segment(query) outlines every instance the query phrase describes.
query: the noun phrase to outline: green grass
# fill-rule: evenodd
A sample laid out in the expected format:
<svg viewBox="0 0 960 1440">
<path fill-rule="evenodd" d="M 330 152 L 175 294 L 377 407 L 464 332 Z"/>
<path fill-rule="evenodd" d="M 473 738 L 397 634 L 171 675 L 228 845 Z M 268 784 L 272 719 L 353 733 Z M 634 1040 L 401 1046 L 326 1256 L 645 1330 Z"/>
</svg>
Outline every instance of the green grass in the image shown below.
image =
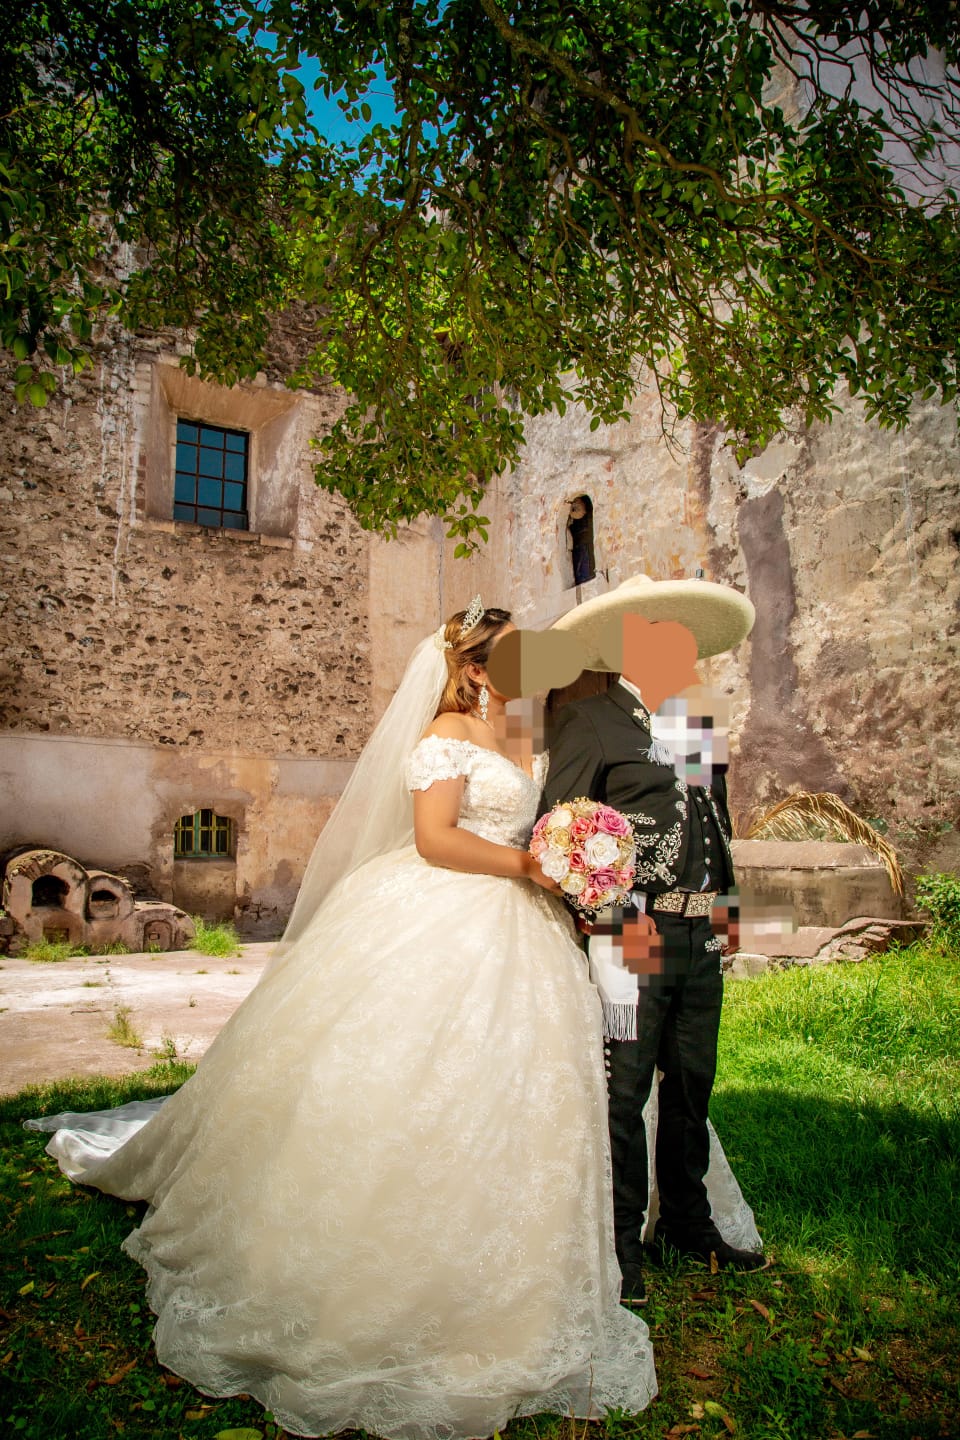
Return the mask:
<svg viewBox="0 0 960 1440">
<path fill-rule="evenodd" d="M 58 963 L 73 957 L 89 956 L 90 952 L 89 948 L 80 944 L 73 944 L 68 941 L 55 941 L 44 939 L 29 943 L 22 954 L 26 960 L 42 963 Z"/>
<path fill-rule="evenodd" d="M 203 955 L 218 958 L 230 957 L 241 953 L 239 936 L 233 924 L 221 922 L 209 924 L 200 917 L 194 915 L 195 935 L 190 947 Z"/>
<path fill-rule="evenodd" d="M 618 1414 L 593 1427 L 545 1416 L 513 1423 L 505 1440 L 664 1440 L 689 1435 L 695 1440 L 853 1440 L 954 1440 L 960 1432 L 960 1225 L 956 1203 L 960 1158 L 960 957 L 928 945 L 875 962 L 788 972 L 728 986 L 714 1118 L 776 1264 L 761 1275 L 713 1276 L 685 1265 L 648 1273 L 650 1323 L 662 1394 L 641 1416 Z M 143 1209 L 69 1185 L 43 1153 L 45 1137 L 20 1130 L 23 1115 L 104 1106 L 169 1090 L 191 1069 L 172 1060 L 128 1081 L 91 1081 L 37 1089 L 0 1104 L 6 1142 L 0 1172 L 0 1321 L 0 1434 L 38 1439 L 212 1440 L 225 1429 L 247 1428 L 266 1438 L 281 1434 L 253 1401 L 212 1401 L 158 1368 L 153 1358 L 141 1273 L 117 1248 Z"/>
<path fill-rule="evenodd" d="M 113 1018 L 107 1030 L 107 1038 L 119 1045 L 127 1048 L 138 1049 L 143 1048 L 143 1040 L 132 1019 L 132 1012 L 129 1006 L 120 1005 L 115 1008 Z"/>
<path fill-rule="evenodd" d="M 88 957 L 93 953 L 89 945 L 65 941 L 43 940 L 32 942 L 23 950 L 23 959 L 41 963 L 58 963 L 74 957 Z M 100 955 L 127 955 L 131 953 L 130 948 L 121 940 L 114 940 L 96 952 Z"/>
</svg>

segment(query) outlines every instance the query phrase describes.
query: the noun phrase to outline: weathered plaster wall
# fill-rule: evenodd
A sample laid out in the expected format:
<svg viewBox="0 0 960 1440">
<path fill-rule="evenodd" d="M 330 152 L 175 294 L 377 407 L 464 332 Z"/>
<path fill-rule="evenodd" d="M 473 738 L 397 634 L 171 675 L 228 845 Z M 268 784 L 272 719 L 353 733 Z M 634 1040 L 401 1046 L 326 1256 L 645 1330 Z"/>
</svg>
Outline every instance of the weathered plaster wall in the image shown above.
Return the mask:
<svg viewBox="0 0 960 1440">
<path fill-rule="evenodd" d="M 582 411 L 531 421 L 522 466 L 498 482 L 498 502 L 506 519 L 496 537 L 504 589 L 523 623 L 539 624 L 575 603 L 577 592 L 563 587 L 559 554 L 567 500 L 584 491 L 593 498 L 597 559 L 612 585 L 638 571 L 658 579 L 703 576 L 745 589 L 758 608 L 757 626 L 737 655 L 705 662 L 705 674 L 732 695 L 734 722 L 733 799 L 740 813 L 798 788 L 835 790 L 863 814 L 916 825 L 960 819 L 960 723 L 956 706 L 960 636 L 960 466 L 956 414 L 951 408 L 918 407 L 912 426 L 900 437 L 865 422 L 859 403 L 847 400 L 833 425 L 799 431 L 740 468 L 715 429 L 688 426 L 667 445 L 649 389 L 639 397 L 630 422 L 592 433 Z"/>
<path fill-rule="evenodd" d="M 347 761 L 187 750 L 135 742 L 8 732 L 0 734 L 0 854 L 15 847 L 46 844 L 55 836 L 58 847 L 87 866 L 125 873 L 161 898 L 208 915 L 232 918 L 237 907 L 245 934 L 275 934 L 290 908 L 315 839 L 343 787 L 352 765 Z M 238 844 L 234 862 L 173 861 L 174 827 L 179 816 L 208 805 L 237 822 Z"/>
</svg>

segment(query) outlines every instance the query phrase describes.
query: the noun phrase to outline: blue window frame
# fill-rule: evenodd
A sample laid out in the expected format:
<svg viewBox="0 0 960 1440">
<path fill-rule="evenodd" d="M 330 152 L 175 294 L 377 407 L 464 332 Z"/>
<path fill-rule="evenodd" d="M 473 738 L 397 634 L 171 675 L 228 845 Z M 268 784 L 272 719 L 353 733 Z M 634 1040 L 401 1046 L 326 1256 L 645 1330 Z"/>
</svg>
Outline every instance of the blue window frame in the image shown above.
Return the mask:
<svg viewBox="0 0 960 1440">
<path fill-rule="evenodd" d="M 248 529 L 247 493 L 249 437 L 248 433 L 178 419 L 173 518 L 215 528 Z"/>
</svg>

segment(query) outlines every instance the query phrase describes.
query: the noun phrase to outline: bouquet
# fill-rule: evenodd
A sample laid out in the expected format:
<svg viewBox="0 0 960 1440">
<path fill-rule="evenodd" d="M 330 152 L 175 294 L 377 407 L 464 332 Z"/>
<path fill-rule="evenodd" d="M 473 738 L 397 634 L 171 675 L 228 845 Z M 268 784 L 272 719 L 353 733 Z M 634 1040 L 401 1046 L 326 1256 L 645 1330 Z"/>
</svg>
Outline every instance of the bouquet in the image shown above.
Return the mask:
<svg viewBox="0 0 960 1440">
<path fill-rule="evenodd" d="M 592 912 L 626 900 L 632 887 L 636 855 L 631 825 L 625 816 L 611 806 L 589 799 L 579 798 L 556 806 L 538 821 L 531 836 L 530 851 L 548 877 L 558 882 L 563 892 L 579 911 Z"/>
</svg>

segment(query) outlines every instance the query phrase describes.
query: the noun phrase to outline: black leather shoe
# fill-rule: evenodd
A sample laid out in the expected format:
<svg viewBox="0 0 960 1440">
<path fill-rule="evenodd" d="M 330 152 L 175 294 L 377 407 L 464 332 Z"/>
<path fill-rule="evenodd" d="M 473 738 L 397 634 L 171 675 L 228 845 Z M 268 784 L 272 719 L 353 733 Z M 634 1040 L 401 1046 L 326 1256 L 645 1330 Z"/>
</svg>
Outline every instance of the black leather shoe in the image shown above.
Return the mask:
<svg viewBox="0 0 960 1440">
<path fill-rule="evenodd" d="M 621 1289 L 620 1303 L 629 1307 L 638 1307 L 646 1305 L 647 1299 L 646 1289 L 641 1264 L 628 1264 L 623 1267 L 623 1279 Z"/>
<path fill-rule="evenodd" d="M 695 1258 L 711 1266 L 715 1258 L 716 1268 L 746 1272 L 753 1272 L 768 1268 L 772 1262 L 763 1253 L 738 1248 L 727 1243 L 716 1229 L 692 1237 L 674 1234 L 668 1231 L 658 1222 L 655 1228 L 652 1248 L 654 1255 L 662 1261 L 668 1258 Z"/>
</svg>

